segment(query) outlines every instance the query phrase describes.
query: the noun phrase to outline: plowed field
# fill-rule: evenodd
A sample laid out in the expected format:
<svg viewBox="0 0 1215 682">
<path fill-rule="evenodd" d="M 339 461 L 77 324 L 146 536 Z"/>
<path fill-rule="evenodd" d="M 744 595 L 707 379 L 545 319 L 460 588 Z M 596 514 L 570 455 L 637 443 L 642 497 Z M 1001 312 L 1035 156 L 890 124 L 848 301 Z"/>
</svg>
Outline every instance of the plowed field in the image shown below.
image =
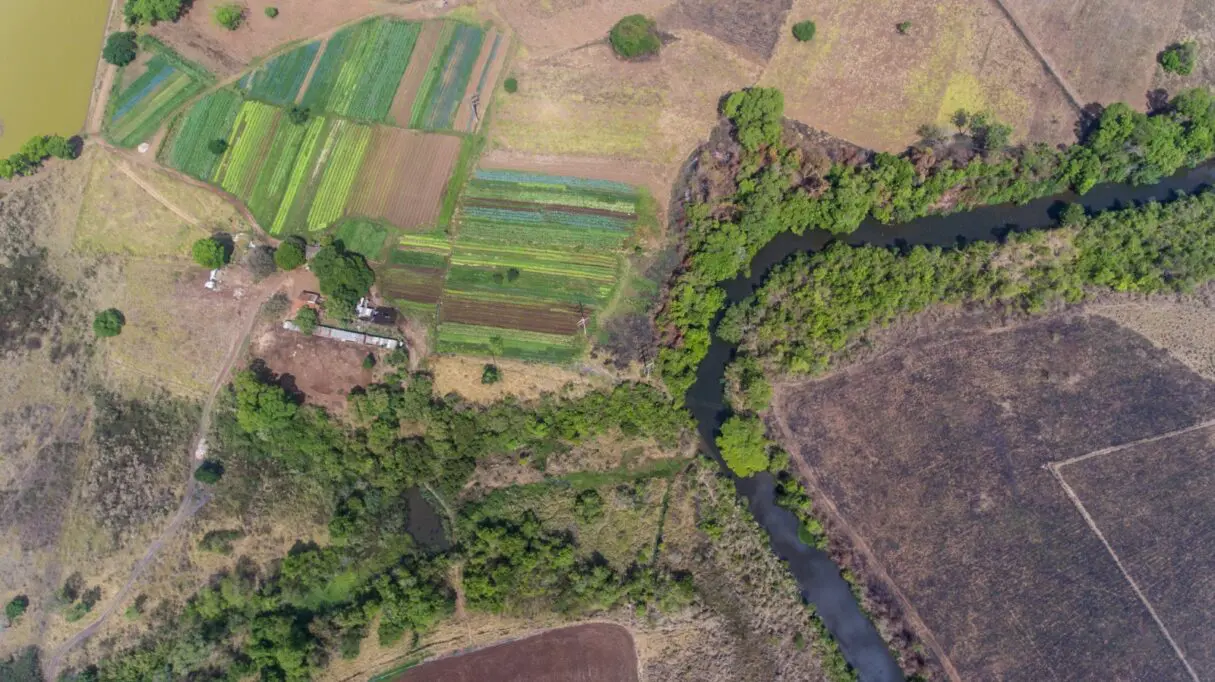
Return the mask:
<svg viewBox="0 0 1215 682">
<path fill-rule="evenodd" d="M 637 656 L 631 634 L 621 626 L 604 624 L 592 624 L 555 630 L 522 640 L 501 644 L 474 652 L 429 663 L 407 671 L 397 678 L 394 682 L 483 682 L 489 680 L 496 682 L 634 682 L 638 681 Z"/>
<path fill-rule="evenodd" d="M 347 210 L 349 214 L 385 220 L 397 226 L 409 229 L 433 225 L 438 218 L 442 200 L 461 148 L 461 138 L 448 135 L 423 134 L 397 129 L 377 128 L 371 145 L 357 181 L 352 203 Z"/>
<path fill-rule="evenodd" d="M 575 334 L 579 329 L 580 316 L 576 307 L 559 304 L 525 304 L 467 298 L 448 295 L 443 303 L 443 321 L 560 334 Z"/>
</svg>

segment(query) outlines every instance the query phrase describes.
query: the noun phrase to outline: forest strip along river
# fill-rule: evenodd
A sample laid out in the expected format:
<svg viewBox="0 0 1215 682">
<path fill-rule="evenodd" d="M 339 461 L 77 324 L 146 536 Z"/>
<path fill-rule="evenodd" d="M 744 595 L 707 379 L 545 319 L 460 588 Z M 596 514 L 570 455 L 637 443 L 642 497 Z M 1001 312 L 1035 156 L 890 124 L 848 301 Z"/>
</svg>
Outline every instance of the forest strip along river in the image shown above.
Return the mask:
<svg viewBox="0 0 1215 682">
<path fill-rule="evenodd" d="M 1096 186 L 1083 196 L 1067 193 L 1035 200 L 1024 205 L 994 205 L 948 215 L 931 216 L 896 225 L 884 225 L 870 218 L 850 235 L 838 235 L 819 230 L 799 235 L 783 232 L 761 249 L 750 263 L 750 273 L 720 285 L 727 293 L 729 305 L 745 300 L 762 283 L 771 268 L 795 253 L 819 251 L 835 239 L 854 245 L 910 246 L 921 245 L 950 246 L 966 242 L 999 240 L 1010 232 L 1051 227 L 1062 204 L 1081 203 L 1091 212 L 1109 210 L 1151 200 L 1168 200 L 1177 191 L 1191 193 L 1215 183 L 1215 165 L 1209 164 L 1181 172 L 1152 186 L 1137 186 L 1113 183 Z M 806 545 L 798 539 L 799 522 L 793 513 L 775 504 L 775 478 L 765 472 L 746 479 L 735 479 L 737 491 L 747 499 L 755 519 L 768 532 L 773 552 L 787 562 L 806 599 L 812 604 L 862 682 L 903 680 L 902 673 L 873 624 L 860 609 L 847 582 L 840 576 L 840 569 L 825 552 Z M 731 414 L 724 404 L 723 377 L 736 348 L 714 335 L 708 354 L 699 365 L 696 382 L 687 393 L 687 404 L 697 422 L 705 450 L 720 463 L 721 459 L 714 441 L 723 421 Z"/>
</svg>

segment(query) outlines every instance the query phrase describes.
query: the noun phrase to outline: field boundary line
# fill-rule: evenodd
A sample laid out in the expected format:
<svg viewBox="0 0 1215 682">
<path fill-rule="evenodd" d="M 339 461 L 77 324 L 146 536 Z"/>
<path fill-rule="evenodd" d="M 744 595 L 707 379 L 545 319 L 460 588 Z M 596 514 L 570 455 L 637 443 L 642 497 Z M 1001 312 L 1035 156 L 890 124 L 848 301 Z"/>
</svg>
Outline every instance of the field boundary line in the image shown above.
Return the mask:
<svg viewBox="0 0 1215 682">
<path fill-rule="evenodd" d="M 1052 78 L 1059 86 L 1077 111 L 1082 111 L 1084 107 L 1078 94 L 1074 92 L 1070 85 L 1063 77 L 1049 57 L 1038 45 L 1027 30 L 1012 12 L 1003 0 L 992 0 L 993 4 L 997 6 L 1022 40 L 1038 59 Z"/>
<path fill-rule="evenodd" d="M 1153 606 L 1122 562 L 1073 489 L 1065 480 L 1060 470 L 1063 464 L 1051 463 L 1046 466 L 1059 483 L 1086 523 L 1106 549 L 1113 561 L 1162 633 L 1189 675 L 1194 682 L 1202 682 L 1182 650 L 1165 625 Z M 1150 442 L 1203 427 L 1192 427 L 1174 433 L 1140 441 L 1138 443 Z M 1129 447 L 1133 443 L 1122 447 Z"/>
<path fill-rule="evenodd" d="M 116 165 L 120 171 L 164 207 L 191 225 L 196 227 L 200 225 L 199 221 L 167 198 L 131 169 L 123 159 L 117 159 Z"/>
<path fill-rule="evenodd" d="M 1122 450 L 1171 438 L 1215 426 L 1215 419 L 1210 419 L 1187 427 L 1162 434 L 1096 450 L 1089 453 L 1068 459 L 1049 463 L 1047 466 L 1053 470 L 1057 470 L 1065 466 L 1085 461 L 1094 458 L 1118 452 Z"/>
<path fill-rule="evenodd" d="M 903 610 L 903 617 L 908 621 L 915 632 L 935 654 L 946 674 L 952 682 L 962 682 L 963 678 L 941 644 L 901 588 L 894 580 L 867 542 L 844 517 L 831 497 L 826 494 L 818 479 L 814 469 L 801 454 L 799 446 L 797 454 L 793 459 L 798 470 L 807 483 L 815 505 L 821 500 L 826 513 L 842 530 L 848 542 L 869 561 L 863 573 L 874 577 L 891 589 Z M 783 417 L 783 393 L 778 390 L 774 392 L 772 410 L 784 441 L 793 445 L 797 442 Z M 829 531 L 827 536 L 830 541 L 831 535 Z"/>
</svg>

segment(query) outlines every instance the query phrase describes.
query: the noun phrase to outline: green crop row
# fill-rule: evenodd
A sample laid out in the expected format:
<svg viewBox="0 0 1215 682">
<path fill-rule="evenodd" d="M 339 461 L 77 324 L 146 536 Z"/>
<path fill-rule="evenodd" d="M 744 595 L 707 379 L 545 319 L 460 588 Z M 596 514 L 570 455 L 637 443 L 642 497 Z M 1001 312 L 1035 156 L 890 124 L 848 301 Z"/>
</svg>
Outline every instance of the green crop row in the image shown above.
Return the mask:
<svg viewBox="0 0 1215 682">
<path fill-rule="evenodd" d="M 201 180 L 210 180 L 220 157 L 210 149 L 209 144 L 215 140 L 227 140 L 243 101 L 238 91 L 223 89 L 209 94 L 196 103 L 180 120 L 174 132 L 161 149 L 167 151 L 162 161 L 168 165 Z"/>
<path fill-rule="evenodd" d="M 353 125 L 341 120 L 334 128 L 340 128 L 340 136 L 329 161 L 307 218 L 308 231 L 320 230 L 331 225 L 344 215 L 346 206 L 358 175 L 368 145 L 371 139 L 371 128 L 364 126 Z"/>
<path fill-rule="evenodd" d="M 577 277 L 602 281 L 613 281 L 616 276 L 617 262 L 615 257 L 609 255 L 610 260 L 598 262 L 579 263 L 570 258 L 571 254 L 558 251 L 534 251 L 524 252 L 513 250 L 494 251 L 490 248 L 472 249 L 462 240 L 457 246 L 452 257 L 452 265 L 464 265 L 472 267 L 525 268 L 533 272 L 568 277 Z"/>
<path fill-rule="evenodd" d="M 432 251 L 437 253 L 448 254 L 452 250 L 450 239 L 446 234 L 438 233 L 415 233 L 413 234 L 406 234 L 399 238 L 399 245 L 411 249 Z"/>
<path fill-rule="evenodd" d="M 173 111 L 180 107 L 199 92 L 202 88 L 200 84 L 181 72 L 175 72 L 170 76 L 164 79 L 154 91 L 145 95 L 136 103 L 123 113 L 121 119 L 111 122 L 107 136 L 115 144 L 121 147 L 134 147 L 151 137 Z"/>
<path fill-rule="evenodd" d="M 304 98 L 304 104 L 314 109 L 369 122 L 387 120 L 390 107 L 413 52 L 421 28 L 421 24 L 378 17 L 345 29 L 331 37 Z"/>
<path fill-rule="evenodd" d="M 256 101 L 246 101 L 238 113 L 229 145 L 216 171 L 215 182 L 225 190 L 244 200 L 248 199 L 252 183 L 265 159 L 264 151 L 277 126 L 282 113 L 277 107 Z"/>
<path fill-rule="evenodd" d="M 312 41 L 276 57 L 252 73 L 244 82 L 251 97 L 286 106 L 293 103 L 315 59 L 320 47 L 320 41 Z"/>
<path fill-rule="evenodd" d="M 532 188 L 505 183 L 474 180 L 469 183 L 465 193 L 466 198 L 492 199 L 543 205 L 551 205 L 610 211 L 627 215 L 634 215 L 637 211 L 637 196 L 625 197 L 602 192 L 578 190 L 564 190 L 556 187 Z"/>
<path fill-rule="evenodd" d="M 323 111 L 343 66 L 347 51 L 352 43 L 356 34 L 367 22 L 342 29 L 329 38 L 302 101 L 303 105 L 315 111 Z"/>
<path fill-rule="evenodd" d="M 609 299 L 615 285 L 615 279 L 605 281 L 560 274 L 547 273 L 529 268 L 525 265 L 514 269 L 518 272 L 508 277 L 506 269 L 475 267 L 452 264 L 447 276 L 446 291 L 450 293 L 462 293 L 471 298 L 487 301 L 534 302 L 557 302 L 597 306 Z"/>
<path fill-rule="evenodd" d="M 295 166 L 301 145 L 312 125 L 296 125 L 281 119 L 258 175 L 251 196 L 247 202 L 250 210 L 261 225 L 270 225 L 276 217 L 287 187 L 288 181 Z"/>
<path fill-rule="evenodd" d="M 316 159 L 324 147 L 322 139 L 328 140 L 328 134 L 331 127 L 331 120 L 315 116 L 309 123 L 296 157 L 296 161 L 290 174 L 286 190 L 270 229 L 271 234 L 280 234 L 285 229 L 292 212 L 292 208 L 300 197 L 302 189 L 306 191 L 305 185 L 310 184 L 315 173 L 310 174 Z"/>
<path fill-rule="evenodd" d="M 421 128 L 429 109 L 429 105 L 452 48 L 452 40 L 458 26 L 452 22 L 444 22 L 438 41 L 432 54 L 422 81 L 416 93 L 411 108 L 409 127 L 414 128 Z"/>
<path fill-rule="evenodd" d="M 429 129 L 448 129 L 452 127 L 457 110 L 465 92 L 471 72 L 478 58 L 485 33 L 478 27 L 461 24 L 456 28 L 451 47 L 437 91 L 432 89 L 433 97 L 428 98 L 426 115 L 422 127 Z"/>
<path fill-rule="evenodd" d="M 479 355 L 491 355 L 491 339 L 498 339 L 502 356 L 557 363 L 573 360 L 582 352 L 577 337 L 509 329 L 445 322 L 440 325 L 437 346 L 437 352 Z"/>
</svg>

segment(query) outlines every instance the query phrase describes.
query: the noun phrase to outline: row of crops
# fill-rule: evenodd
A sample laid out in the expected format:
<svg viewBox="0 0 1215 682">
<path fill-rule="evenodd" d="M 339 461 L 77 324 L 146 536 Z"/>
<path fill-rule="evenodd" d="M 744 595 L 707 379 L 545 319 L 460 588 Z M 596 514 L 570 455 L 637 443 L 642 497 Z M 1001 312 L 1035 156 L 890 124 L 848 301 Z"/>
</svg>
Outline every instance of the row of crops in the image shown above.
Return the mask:
<svg viewBox="0 0 1215 682">
<path fill-rule="evenodd" d="M 501 353 L 511 357 L 558 362 L 569 360 L 583 351 L 583 318 L 593 330 L 593 316 L 607 305 L 617 288 L 622 248 L 635 227 L 641 194 L 634 187 L 614 182 L 522 172 L 481 169 L 475 172 L 465 189 L 457 217 L 458 233 L 453 243 L 437 244 L 437 237 L 407 235 L 391 257 L 387 275 L 396 298 L 419 303 L 438 303 L 439 319 L 436 348 L 440 352 L 476 354 Z M 442 275 L 442 296 L 434 295 L 438 275 Z"/>
<path fill-rule="evenodd" d="M 200 66 L 186 60 L 163 44 L 149 36 L 143 36 L 139 44 L 153 55 L 143 66 L 144 71 L 127 84 L 122 76 L 133 71 L 135 67 L 127 67 L 120 75 L 117 86 L 109 101 L 109 110 L 104 129 L 105 137 L 114 144 L 123 147 L 134 147 L 151 138 L 172 113 L 214 82 L 213 76 Z"/>
<path fill-rule="evenodd" d="M 320 50 L 321 41 L 314 41 L 295 48 L 270 60 L 246 74 L 238 83 L 238 87 L 253 98 L 284 106 L 294 104 L 301 88 Z"/>
<path fill-rule="evenodd" d="M 370 20 L 339 31 L 329 40 L 303 99 L 303 104 L 311 109 L 366 121 L 387 122 L 390 108 L 413 52 L 421 27 L 418 23 L 379 18 Z"/>
</svg>

